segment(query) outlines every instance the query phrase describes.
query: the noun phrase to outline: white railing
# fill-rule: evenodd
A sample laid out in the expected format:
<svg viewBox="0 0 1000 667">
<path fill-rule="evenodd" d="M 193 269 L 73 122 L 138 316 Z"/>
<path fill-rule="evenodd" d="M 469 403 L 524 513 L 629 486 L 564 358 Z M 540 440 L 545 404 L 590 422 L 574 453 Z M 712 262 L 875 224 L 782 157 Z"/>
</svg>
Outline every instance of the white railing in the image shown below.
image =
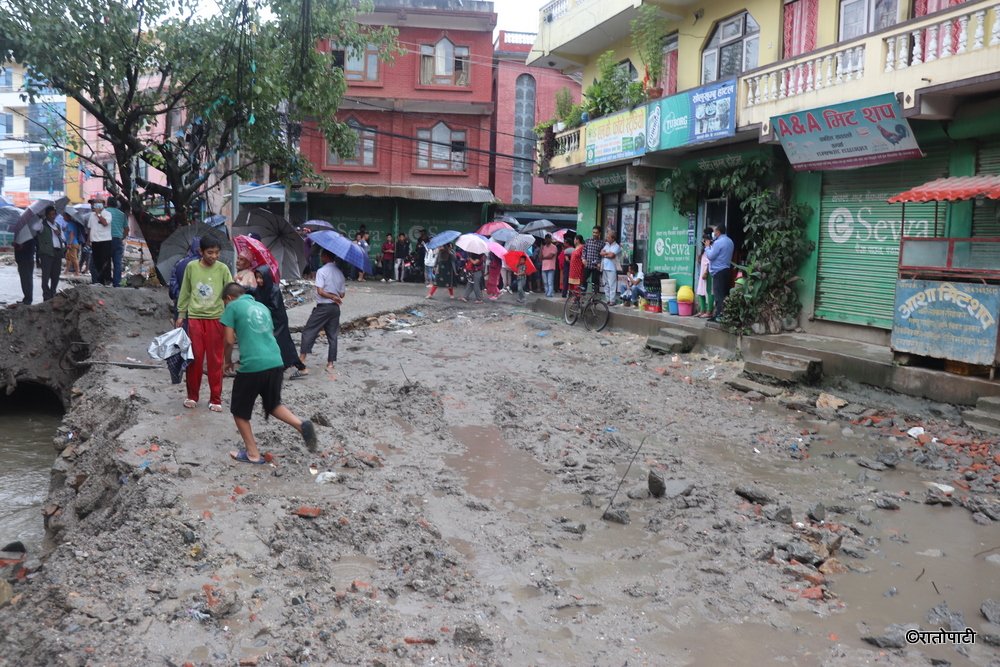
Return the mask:
<svg viewBox="0 0 1000 667">
<path fill-rule="evenodd" d="M 1000 46 L 1000 3 L 987 10 L 983 8 L 968 11 L 957 16 L 951 15 L 944 21 L 916 27 L 907 33 L 888 36 L 883 39 L 885 59 L 884 71 L 889 72 L 906 69 L 949 57 L 983 49 L 986 45 L 987 14 L 991 12 L 992 18 L 988 46 Z"/>
<path fill-rule="evenodd" d="M 507 44 L 522 45 L 533 45 L 536 37 L 536 33 L 520 32 L 515 32 L 503 31 L 503 42 Z"/>
<path fill-rule="evenodd" d="M 576 128 L 556 135 L 556 145 L 554 155 L 563 155 L 574 152 L 579 150 L 581 146 L 581 128 Z"/>
<path fill-rule="evenodd" d="M 772 101 L 793 97 L 807 93 L 864 79 L 865 55 L 865 44 L 853 44 L 832 52 L 822 53 L 803 61 L 793 62 L 769 72 L 764 72 L 744 78 L 743 102 L 745 107 L 751 107 Z"/>
<path fill-rule="evenodd" d="M 570 6 L 570 0 L 555 0 L 541 7 L 540 14 L 543 21 L 551 22 L 568 13 Z"/>
</svg>

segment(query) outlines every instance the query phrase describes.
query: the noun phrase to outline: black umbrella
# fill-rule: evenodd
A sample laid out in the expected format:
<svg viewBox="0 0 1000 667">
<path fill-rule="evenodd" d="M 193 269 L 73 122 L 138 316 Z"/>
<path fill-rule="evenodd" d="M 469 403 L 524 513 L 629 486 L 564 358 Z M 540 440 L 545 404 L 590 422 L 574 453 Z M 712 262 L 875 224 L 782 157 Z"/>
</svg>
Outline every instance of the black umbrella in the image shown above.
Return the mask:
<svg viewBox="0 0 1000 667">
<path fill-rule="evenodd" d="M 261 241 L 268 249 L 279 264 L 281 277 L 288 281 L 301 279 L 302 271 L 306 264 L 302 238 L 289 221 L 267 210 L 260 208 L 242 209 L 233 226 L 233 235 L 256 233 Z"/>
<path fill-rule="evenodd" d="M 229 266 L 232 272 L 235 267 L 235 252 L 232 242 L 222 230 L 211 228 L 204 224 L 198 224 L 181 226 L 168 237 L 161 245 L 156 267 L 163 281 L 169 281 L 174 267 L 178 262 L 188 254 L 193 238 L 197 236 L 201 238 L 210 237 L 216 240 L 220 244 L 221 250 L 220 260 Z"/>
</svg>

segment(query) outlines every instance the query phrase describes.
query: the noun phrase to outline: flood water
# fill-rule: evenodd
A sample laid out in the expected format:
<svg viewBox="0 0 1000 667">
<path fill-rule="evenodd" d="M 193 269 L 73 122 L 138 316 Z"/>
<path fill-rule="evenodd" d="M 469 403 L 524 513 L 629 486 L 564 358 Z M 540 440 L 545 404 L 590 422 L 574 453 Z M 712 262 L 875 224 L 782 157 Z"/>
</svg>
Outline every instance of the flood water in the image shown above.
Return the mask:
<svg viewBox="0 0 1000 667">
<path fill-rule="evenodd" d="M 31 553 L 38 554 L 45 533 L 41 509 L 49 487 L 49 473 L 56 455 L 52 442 L 62 417 L 62 410 L 53 394 L 20 387 L 11 397 L 0 397 L 0 545 L 17 540 L 22 541 Z"/>
<path fill-rule="evenodd" d="M 0 306 L 21 301 L 23 297 L 17 267 L 13 265 L 0 265 Z M 33 299 L 34 303 L 42 302 L 42 293 L 40 271 L 37 267 L 34 273 L 34 284 Z M 71 286 L 71 284 L 61 280 L 57 290 L 61 291 Z"/>
</svg>

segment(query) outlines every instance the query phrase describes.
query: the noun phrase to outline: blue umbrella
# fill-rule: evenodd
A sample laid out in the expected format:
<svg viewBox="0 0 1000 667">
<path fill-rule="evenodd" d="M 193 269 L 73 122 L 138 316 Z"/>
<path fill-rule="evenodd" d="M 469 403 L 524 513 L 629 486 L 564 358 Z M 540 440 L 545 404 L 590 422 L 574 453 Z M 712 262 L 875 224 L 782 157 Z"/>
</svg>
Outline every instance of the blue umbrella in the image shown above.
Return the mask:
<svg viewBox="0 0 1000 667">
<path fill-rule="evenodd" d="M 353 266 L 366 273 L 373 273 L 373 268 L 369 257 L 361 248 L 346 237 L 335 231 L 325 230 L 310 233 L 307 238 Z"/>
<path fill-rule="evenodd" d="M 519 234 L 515 230 L 509 229 L 502 229 L 496 231 L 491 235 L 490 239 L 498 243 L 502 244 L 517 236 Z"/>
<path fill-rule="evenodd" d="M 445 230 L 432 237 L 425 245 L 426 248 L 434 249 L 451 243 L 461 236 L 460 232 L 452 230 Z"/>
<path fill-rule="evenodd" d="M 314 220 L 310 220 L 303 223 L 302 227 L 312 230 L 333 230 L 334 228 L 332 224 L 326 221 L 315 219 Z"/>
</svg>

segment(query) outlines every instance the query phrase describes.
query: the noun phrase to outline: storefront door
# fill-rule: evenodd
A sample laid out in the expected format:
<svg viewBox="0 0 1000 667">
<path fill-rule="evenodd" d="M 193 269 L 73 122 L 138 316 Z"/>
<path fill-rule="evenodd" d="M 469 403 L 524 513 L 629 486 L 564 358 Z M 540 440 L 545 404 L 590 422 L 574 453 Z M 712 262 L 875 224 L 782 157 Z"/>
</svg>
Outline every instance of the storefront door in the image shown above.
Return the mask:
<svg viewBox="0 0 1000 667">
<path fill-rule="evenodd" d="M 603 199 L 601 227 L 603 236 L 609 230 L 614 231 L 622 249 L 621 262 L 623 270 L 631 261 L 645 266 L 647 258 L 651 208 L 651 202 L 647 199 L 640 199 L 628 196 L 621 192 L 602 194 Z"/>
<path fill-rule="evenodd" d="M 1000 201 L 985 198 L 976 200 L 974 204 L 972 226 L 972 236 L 979 237 L 991 237 L 1000 238 Z M 977 174 L 992 175 L 1000 175 L 1000 140 L 993 140 L 980 146 L 977 156 Z"/>
<path fill-rule="evenodd" d="M 907 204 L 905 208 L 906 220 L 902 222 L 903 207 L 899 204 L 887 204 L 889 196 L 948 174 L 947 152 L 943 147 L 927 148 L 925 158 L 860 169 L 824 172 L 820 214 L 820 228 L 814 316 L 818 319 L 891 329 L 893 324 L 894 299 L 901 234 L 918 237 L 935 236 L 935 203 Z M 943 234 L 948 205 L 941 203 L 937 210 L 937 234 Z"/>
</svg>

